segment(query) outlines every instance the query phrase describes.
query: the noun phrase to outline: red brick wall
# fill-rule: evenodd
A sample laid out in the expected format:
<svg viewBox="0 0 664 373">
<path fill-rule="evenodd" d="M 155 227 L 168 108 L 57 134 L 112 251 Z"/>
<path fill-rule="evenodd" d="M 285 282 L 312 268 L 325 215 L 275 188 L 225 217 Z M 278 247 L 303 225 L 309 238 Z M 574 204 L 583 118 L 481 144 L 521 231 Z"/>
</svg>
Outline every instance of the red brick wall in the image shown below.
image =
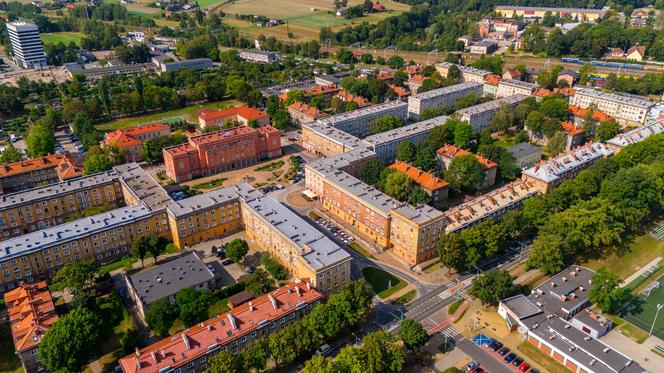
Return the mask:
<svg viewBox="0 0 664 373">
<path fill-rule="evenodd" d="M 565 365 L 570 369 L 575 372 L 576 372 L 577 368 L 577 366 L 572 362 L 568 360 Z"/>
<path fill-rule="evenodd" d="M 563 356 L 558 353 L 554 351 L 553 358 L 562 364 L 563 364 L 564 360 Z"/>
</svg>

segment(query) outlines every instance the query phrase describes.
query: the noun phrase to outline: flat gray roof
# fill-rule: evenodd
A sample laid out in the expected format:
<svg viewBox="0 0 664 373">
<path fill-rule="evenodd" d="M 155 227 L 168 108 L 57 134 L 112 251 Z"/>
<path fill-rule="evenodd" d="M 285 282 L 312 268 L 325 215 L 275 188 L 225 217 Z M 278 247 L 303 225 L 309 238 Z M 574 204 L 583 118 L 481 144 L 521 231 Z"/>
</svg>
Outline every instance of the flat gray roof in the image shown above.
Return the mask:
<svg viewBox="0 0 664 373">
<path fill-rule="evenodd" d="M 438 219 L 444 217 L 444 213 L 430 206 L 426 205 L 414 206 L 407 204 L 402 206 L 395 209 L 396 212 L 402 215 L 418 224 L 421 224 L 429 222 L 435 219 Z"/>
<path fill-rule="evenodd" d="M 522 294 L 519 294 L 512 297 L 505 299 L 501 300 L 502 304 L 513 312 L 519 319 L 523 319 L 543 312 L 537 305 L 535 305 L 532 301 Z"/>
<path fill-rule="evenodd" d="M 507 149 L 509 153 L 510 153 L 517 159 L 536 153 L 541 153 L 542 149 L 540 147 L 527 143 L 523 142 L 515 145 Z"/>
<path fill-rule="evenodd" d="M 324 124 L 317 122 L 302 124 L 302 126 L 321 136 L 339 144 L 355 148 L 365 145 L 362 140 L 346 132 L 340 130 L 336 128 L 328 126 Z"/>
<path fill-rule="evenodd" d="M 521 94 L 517 94 L 506 97 L 490 101 L 480 104 L 472 106 L 456 111 L 456 114 L 463 115 L 470 115 L 479 114 L 491 111 L 495 111 L 499 109 L 503 104 L 511 105 L 520 103 L 528 98 L 528 96 Z"/>
<path fill-rule="evenodd" d="M 375 152 L 367 147 L 364 147 L 330 157 L 320 158 L 312 162 L 305 164 L 305 167 L 309 166 L 316 170 L 322 170 L 326 168 L 337 170 L 351 165 L 357 162 L 377 156 Z"/>
<path fill-rule="evenodd" d="M 150 268 L 129 276 L 131 283 L 139 297 L 145 304 L 149 304 L 169 296 L 174 295 L 181 290 L 188 287 L 197 285 L 214 279 L 214 274 L 209 270 L 204 262 L 193 252 L 188 252 L 171 261 L 154 266 Z"/>
<path fill-rule="evenodd" d="M 645 126 L 636 128 L 622 134 L 619 134 L 615 137 L 607 141 L 607 144 L 623 147 L 636 143 L 640 142 L 653 135 L 658 134 L 664 132 L 664 120 Z"/>
<path fill-rule="evenodd" d="M 335 171 L 327 174 L 327 181 L 332 183 L 363 201 L 374 209 L 383 212 L 386 216 L 392 208 L 396 208 L 401 206 L 404 204 L 395 199 L 368 185 L 347 173 L 340 171 Z"/>
<path fill-rule="evenodd" d="M 548 313 L 553 314 L 559 314 L 561 310 L 571 310 L 579 305 L 587 302 L 591 284 L 590 282 L 595 272 L 582 266 L 573 265 L 558 273 L 534 289 L 528 297 L 542 309 Z M 565 299 L 561 299 L 564 295 Z"/>
<path fill-rule="evenodd" d="M 135 194 L 137 198 L 141 200 L 143 204 L 151 210 L 156 210 L 164 208 L 167 204 L 173 201 L 163 187 L 135 162 L 118 165 L 113 168 L 120 173 L 121 181 Z"/>
<path fill-rule="evenodd" d="M 283 235 L 303 249 L 303 253 L 298 253 L 301 258 L 310 266 L 315 269 L 320 269 L 345 260 L 350 260 L 350 255 L 346 251 L 326 237 L 325 235 L 285 206 L 269 196 L 260 195 L 256 198 L 247 199 L 245 202 L 246 206 L 254 211 L 261 216 L 264 220 L 275 228 Z"/>
<path fill-rule="evenodd" d="M 83 218 L 56 226 L 29 233 L 0 242 L 0 260 L 4 260 L 51 247 L 60 243 L 64 243 L 70 241 L 122 225 L 147 218 L 153 215 L 153 211 L 142 205 L 124 207 L 90 217 Z"/>
<path fill-rule="evenodd" d="M 491 72 L 484 70 L 472 67 L 473 66 L 466 66 L 454 64 L 447 62 L 443 62 L 436 64 L 436 66 L 441 66 L 439 67 L 448 69 L 453 65 L 457 66 L 462 73 L 465 73 L 479 76 L 484 77 L 487 75 L 491 74 Z"/>
<path fill-rule="evenodd" d="M 645 97 L 635 95 L 611 93 L 612 92 L 604 92 L 596 89 L 586 88 L 576 88 L 575 95 L 582 95 L 597 99 L 610 101 L 616 103 L 638 107 L 646 110 L 655 105 Z"/>
<path fill-rule="evenodd" d="M 500 80 L 499 85 L 507 85 L 517 87 L 530 89 L 531 91 L 535 89 L 540 87 L 540 85 L 533 83 L 526 82 L 518 80 L 510 79 L 504 79 Z"/>
<path fill-rule="evenodd" d="M 466 82 L 457 84 L 450 86 L 432 90 L 410 96 L 408 100 L 424 100 L 457 92 L 477 87 L 483 87 L 483 83 L 473 82 Z"/>
<path fill-rule="evenodd" d="M 177 201 L 174 201 L 168 204 L 167 209 L 169 214 L 176 218 L 180 218 L 195 212 L 219 206 L 219 205 L 239 201 L 239 196 L 250 196 L 254 193 L 261 194 L 247 183 L 241 183 L 236 185 L 218 189 Z"/>
<path fill-rule="evenodd" d="M 442 125 L 450 118 L 443 115 L 423 121 L 384 132 L 373 135 L 365 138 L 364 141 L 369 143 L 375 146 L 380 145 L 405 138 L 411 137 L 423 132 L 429 132 L 433 128 L 437 126 Z"/>
<path fill-rule="evenodd" d="M 342 122 L 347 120 L 361 118 L 367 116 L 373 116 L 397 108 L 407 108 L 408 104 L 400 101 L 391 101 L 387 103 L 369 106 L 355 110 L 334 115 L 326 118 L 320 119 L 316 122 L 333 127 L 337 122 Z"/>
</svg>

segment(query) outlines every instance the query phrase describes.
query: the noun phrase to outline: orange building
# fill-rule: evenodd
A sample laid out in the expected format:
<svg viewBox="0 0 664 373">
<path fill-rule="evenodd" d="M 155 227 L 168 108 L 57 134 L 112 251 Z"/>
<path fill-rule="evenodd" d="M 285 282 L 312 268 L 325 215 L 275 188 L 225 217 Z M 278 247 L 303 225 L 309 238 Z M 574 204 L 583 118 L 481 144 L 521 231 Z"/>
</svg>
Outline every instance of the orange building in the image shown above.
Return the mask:
<svg viewBox="0 0 664 373">
<path fill-rule="evenodd" d="M 370 105 L 372 104 L 366 98 L 359 96 L 354 95 L 349 93 L 345 91 L 341 91 L 334 96 L 334 97 L 339 99 L 340 101 L 347 102 L 353 101 L 353 102 L 357 103 L 359 109 Z"/>
<path fill-rule="evenodd" d="M 440 169 L 447 169 L 454 158 L 465 155 L 474 155 L 483 168 L 485 173 L 485 178 L 478 188 L 479 189 L 485 188 L 494 184 L 497 171 L 497 164 L 479 154 L 475 154 L 447 143 L 445 146 L 437 150 L 437 162 Z"/>
<path fill-rule="evenodd" d="M 260 126 L 270 125 L 270 119 L 268 114 L 255 108 L 251 108 L 246 106 L 239 106 L 221 110 L 202 109 L 197 112 L 201 129 L 204 129 L 208 126 L 224 127 L 224 125 L 230 122 L 236 122 L 244 126 L 248 125 L 249 121 L 256 120 Z"/>
<path fill-rule="evenodd" d="M 16 353 L 19 357 L 26 373 L 39 372 L 45 370 L 36 355 L 38 347 L 45 333 L 58 319 L 50 292 L 45 281 L 36 283 L 26 284 L 5 293 L 4 298 L 7 310 L 12 338 Z"/>
<path fill-rule="evenodd" d="M 167 148 L 163 150 L 165 167 L 168 177 L 176 182 L 186 181 L 197 177 L 217 174 L 221 172 L 248 166 L 257 162 L 262 159 L 275 157 L 281 155 L 281 131 L 269 125 L 255 129 L 247 126 L 191 137 L 188 143 Z"/>
<path fill-rule="evenodd" d="M 579 107 L 580 106 L 570 105 L 568 109 L 568 112 L 572 118 L 575 125 L 581 125 L 585 120 L 586 116 L 590 113 L 590 118 L 595 122 L 599 122 L 615 120 L 614 117 L 603 112 L 598 110 L 592 110 Z"/>
<path fill-rule="evenodd" d="M 74 163 L 73 159 L 64 154 L 54 154 L 37 158 L 5 164 L 0 166 L 0 194 L 4 194 L 11 193 L 33 188 L 39 186 L 55 183 L 83 175 L 82 174 L 82 169 Z"/>
<path fill-rule="evenodd" d="M 127 162 L 137 162 L 142 160 L 141 150 L 143 142 L 156 137 L 167 136 L 171 134 L 170 126 L 164 123 L 158 122 L 148 124 L 130 128 L 112 131 L 106 134 L 105 138 L 102 142 L 102 146 L 107 146 L 112 145 L 124 150 L 126 153 Z"/>
<path fill-rule="evenodd" d="M 299 124 L 306 123 L 310 123 L 318 119 L 327 115 L 326 113 L 322 111 L 315 107 L 313 107 L 306 103 L 297 101 L 287 107 L 292 119 Z"/>
<path fill-rule="evenodd" d="M 448 196 L 448 183 L 445 181 L 433 175 L 401 161 L 396 161 L 394 164 L 390 165 L 390 168 L 406 174 L 408 176 L 425 191 L 431 198 L 431 205 L 437 208 L 442 208 Z"/>
<path fill-rule="evenodd" d="M 247 302 L 225 313 L 221 314 L 172 336 L 139 350 L 119 360 L 119 365 L 124 373 L 192 372 L 201 372 L 207 369 L 209 360 L 219 352 L 228 351 L 235 355 L 256 340 L 268 336 L 295 322 L 307 313 L 323 299 L 323 295 L 306 280 L 300 282 L 290 283 L 278 289 Z"/>
</svg>

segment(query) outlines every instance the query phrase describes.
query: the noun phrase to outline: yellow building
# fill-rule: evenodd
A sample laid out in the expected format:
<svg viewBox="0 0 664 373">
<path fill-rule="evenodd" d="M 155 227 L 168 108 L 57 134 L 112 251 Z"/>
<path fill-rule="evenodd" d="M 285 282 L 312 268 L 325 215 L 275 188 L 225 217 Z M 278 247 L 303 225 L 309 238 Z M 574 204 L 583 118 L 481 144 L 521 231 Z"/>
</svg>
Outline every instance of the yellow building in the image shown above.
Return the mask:
<svg viewBox="0 0 664 373">
<path fill-rule="evenodd" d="M 350 151 L 354 149 L 367 146 L 360 139 L 347 133 L 330 126 L 323 125 L 318 123 L 302 124 L 302 137 L 303 147 L 308 151 L 314 154 L 327 156 L 329 157 Z"/>
<path fill-rule="evenodd" d="M 407 205 L 392 210 L 391 215 L 392 218 L 390 232 L 391 243 L 395 254 L 411 265 L 416 265 L 437 258 L 436 244 L 440 237 L 444 236 L 446 223 L 444 213 L 438 210 L 426 205 L 415 207 Z"/>
<path fill-rule="evenodd" d="M 573 21 L 597 23 L 604 15 L 605 9 L 576 8 L 561 8 L 539 7 L 517 6 L 497 6 L 494 11 L 499 15 L 506 18 L 511 18 L 515 16 L 528 20 L 529 19 L 542 19 L 548 11 L 552 16 L 558 16 L 563 17 L 570 16 Z"/>
</svg>

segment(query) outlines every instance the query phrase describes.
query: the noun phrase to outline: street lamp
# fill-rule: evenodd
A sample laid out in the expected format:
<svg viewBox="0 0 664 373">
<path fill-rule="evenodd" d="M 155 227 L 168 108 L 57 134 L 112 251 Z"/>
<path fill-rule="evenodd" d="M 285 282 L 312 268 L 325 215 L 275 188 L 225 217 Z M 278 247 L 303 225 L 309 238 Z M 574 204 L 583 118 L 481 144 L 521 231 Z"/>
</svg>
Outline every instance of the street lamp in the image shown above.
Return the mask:
<svg viewBox="0 0 664 373">
<path fill-rule="evenodd" d="M 657 304 L 657 309 L 656 314 L 653 321 L 652 325 L 650 329 L 649 336 L 651 336 L 657 319 L 658 315 L 659 312 L 662 307 L 664 307 L 664 305 L 662 304 Z"/>
</svg>

